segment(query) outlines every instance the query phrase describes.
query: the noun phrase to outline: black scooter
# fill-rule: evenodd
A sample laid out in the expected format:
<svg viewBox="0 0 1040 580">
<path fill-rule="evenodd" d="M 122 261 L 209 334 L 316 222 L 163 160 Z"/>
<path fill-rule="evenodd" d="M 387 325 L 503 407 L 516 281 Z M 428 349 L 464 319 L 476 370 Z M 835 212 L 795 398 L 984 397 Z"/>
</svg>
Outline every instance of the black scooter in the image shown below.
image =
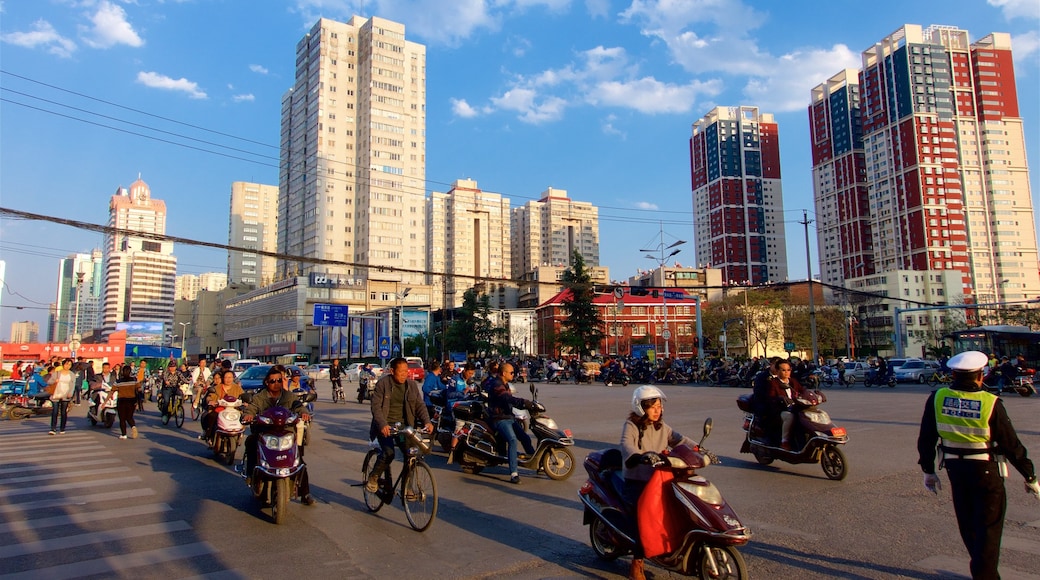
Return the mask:
<svg viewBox="0 0 1040 580">
<path fill-rule="evenodd" d="M 458 401 L 451 408 L 456 422 L 454 437 L 458 441 L 450 455 L 450 461 L 459 463 L 463 472 L 469 474 L 479 474 L 485 467 L 509 464 L 507 443 L 499 440 L 488 415 L 485 402 L 482 398 Z M 561 430 L 553 419 L 544 414 L 546 408 L 538 402 L 536 385 L 530 385 L 533 399 L 530 411 L 530 428 L 536 439 L 535 452 L 517 463 L 521 467 L 545 473 L 552 480 L 565 480 L 573 473 L 575 459 L 568 447 L 575 445 L 570 430 Z"/>
<path fill-rule="evenodd" d="M 768 465 L 776 459 L 793 464 L 808 463 L 820 463 L 825 475 L 832 480 L 843 480 L 848 474 L 847 460 L 839 446 L 848 443 L 847 429 L 835 425 L 826 412 L 816 407 L 826 401 L 826 397 L 821 391 L 809 390 L 806 395 L 795 400 L 794 410 L 796 417 L 791 436 L 791 449 L 785 449 L 777 442 L 776 434 L 768 432 L 760 417 L 754 415 L 753 394 L 742 395 L 737 400 L 737 407 L 745 413 L 743 428 L 747 436 L 741 447 L 741 453 L 752 453 L 760 464 Z"/>
</svg>

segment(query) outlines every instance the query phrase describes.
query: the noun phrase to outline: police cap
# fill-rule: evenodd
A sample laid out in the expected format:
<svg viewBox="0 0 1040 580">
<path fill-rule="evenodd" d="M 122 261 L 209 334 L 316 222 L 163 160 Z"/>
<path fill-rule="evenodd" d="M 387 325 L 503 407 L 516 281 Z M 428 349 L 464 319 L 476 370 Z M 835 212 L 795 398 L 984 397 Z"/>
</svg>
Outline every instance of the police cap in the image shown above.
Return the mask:
<svg viewBox="0 0 1040 580">
<path fill-rule="evenodd" d="M 957 354 L 948 360 L 947 365 L 952 371 L 963 372 L 973 372 L 982 370 L 987 364 L 989 359 L 986 354 L 978 351 L 968 351 Z"/>
</svg>

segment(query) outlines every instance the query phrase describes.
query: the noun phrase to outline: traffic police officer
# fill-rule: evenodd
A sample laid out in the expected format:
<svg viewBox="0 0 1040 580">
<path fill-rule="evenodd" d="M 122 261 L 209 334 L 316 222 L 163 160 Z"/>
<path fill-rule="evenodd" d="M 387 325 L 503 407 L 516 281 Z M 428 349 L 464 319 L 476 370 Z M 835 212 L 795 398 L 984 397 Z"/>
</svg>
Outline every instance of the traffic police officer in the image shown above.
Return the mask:
<svg viewBox="0 0 1040 580">
<path fill-rule="evenodd" d="M 928 398 L 922 419 L 918 441 L 919 463 L 924 473 L 924 485 L 927 490 L 937 494 L 941 482 L 935 472 L 937 445 L 941 453 L 940 468 L 945 466 L 950 478 L 953 502 L 961 536 L 971 558 L 970 567 L 973 579 L 998 579 L 999 550 L 1006 509 L 1006 498 L 1003 478 L 1007 473 L 1004 457 L 1026 478 L 1025 490 L 1040 499 L 1040 489 L 1034 468 L 1009 419 L 1001 399 L 982 389 L 982 369 L 987 365 L 988 357 L 979 351 L 967 351 L 951 358 L 947 363 L 953 374 L 953 380 L 949 387 L 940 388 Z"/>
</svg>

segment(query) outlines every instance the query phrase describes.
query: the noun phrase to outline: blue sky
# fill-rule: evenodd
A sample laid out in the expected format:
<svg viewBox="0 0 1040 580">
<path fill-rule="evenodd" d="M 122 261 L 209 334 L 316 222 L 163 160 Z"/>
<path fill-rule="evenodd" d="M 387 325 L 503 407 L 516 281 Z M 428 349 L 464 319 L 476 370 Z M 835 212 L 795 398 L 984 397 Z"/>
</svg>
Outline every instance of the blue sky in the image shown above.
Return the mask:
<svg viewBox="0 0 1040 580">
<path fill-rule="evenodd" d="M 548 187 L 566 189 L 572 197 L 601 207 L 601 261 L 619 279 L 652 265 L 639 250 L 655 246 L 661 221 L 669 244 L 677 238 L 691 241 L 677 258 L 684 264 L 694 264 L 688 146 L 691 124 L 715 106 L 754 105 L 775 114 L 779 123 L 790 276 L 806 277 L 801 209 L 813 210 L 807 112 L 810 89 L 844 67 L 859 68 L 861 52 L 905 23 L 951 25 L 969 30 L 973 40 L 995 31 L 1010 33 L 1014 41 L 1021 113 L 1025 120 L 1032 184 L 1040 184 L 1040 4 L 1035 0 L 939 0 L 850 2 L 681 0 L 5 0 L 0 15 L 0 206 L 105 224 L 109 199 L 119 186 L 127 186 L 140 174 L 169 209 L 168 234 L 226 244 L 229 183 L 239 180 L 276 184 L 280 98 L 293 79 L 295 44 L 319 16 L 345 20 L 353 14 L 376 15 L 405 23 L 408 38 L 427 45 L 427 190 L 446 191 L 454 179 L 474 178 L 482 189 L 510 196 L 514 206 L 535 198 Z M 58 258 L 102 245 L 102 236 L 52 224 L 1 219 L 0 255 L 8 264 L 0 314 L 0 336 L 7 337 L 12 320 L 46 320 L 46 305 L 54 300 Z M 179 274 L 226 270 L 225 253 L 178 245 Z M 817 261 L 814 230 L 810 230 L 813 261 Z"/>
</svg>

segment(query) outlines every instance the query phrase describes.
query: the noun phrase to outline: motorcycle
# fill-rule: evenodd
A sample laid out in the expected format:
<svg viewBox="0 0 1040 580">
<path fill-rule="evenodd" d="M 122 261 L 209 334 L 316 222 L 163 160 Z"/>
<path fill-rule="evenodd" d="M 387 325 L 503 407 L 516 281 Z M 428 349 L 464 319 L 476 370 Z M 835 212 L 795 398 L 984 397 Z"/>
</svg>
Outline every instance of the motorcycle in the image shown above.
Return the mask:
<svg viewBox="0 0 1040 580">
<path fill-rule="evenodd" d="M 1023 397 L 1029 397 L 1037 393 L 1034 384 L 1035 369 L 1020 369 L 1018 375 L 1009 381 L 1001 381 L 1002 372 L 998 369 L 994 369 L 986 375 L 983 382 L 984 388 L 989 392 L 998 396 L 1004 393 L 1016 393 Z"/>
<path fill-rule="evenodd" d="M 259 414 L 253 421 L 258 433 L 256 441 L 257 449 L 257 462 L 250 474 L 243 473 L 255 499 L 261 501 L 261 507 L 270 507 L 273 522 L 279 524 L 284 522 L 290 498 L 296 496 L 300 478 L 304 465 L 302 458 L 303 454 L 297 425 L 302 422 L 302 417 L 283 407 L 271 407 Z M 311 403 L 316 397 L 312 392 L 304 395 Z"/>
<path fill-rule="evenodd" d="M 661 547 L 666 552 L 649 558 L 656 565 L 683 575 L 717 579 L 726 578 L 747 579 L 748 573 L 745 562 L 737 547 L 748 543 L 751 534 L 714 485 L 695 471 L 720 460 L 701 445 L 711 430 L 712 422 L 710 418 L 704 422 L 704 435 L 697 445 L 684 443 L 663 454 L 662 461 L 653 465 L 657 471 L 647 486 L 662 485 L 661 499 L 665 514 L 661 525 L 664 538 L 672 541 Z M 623 500 L 622 453 L 617 447 L 590 453 L 583 462 L 589 477 L 578 493 L 584 507 L 583 524 L 588 525 L 591 546 L 599 558 L 610 561 L 631 552 L 643 545 L 636 526 L 637 517 L 636 508 Z"/>
<path fill-rule="evenodd" d="M 577 384 L 584 384 L 582 383 L 592 384 L 596 377 L 598 373 L 586 370 L 585 368 L 579 366 L 574 376 L 574 383 Z"/>
<path fill-rule="evenodd" d="M 880 377 L 879 372 L 875 369 L 869 369 L 864 377 L 864 387 L 869 388 L 875 385 L 880 387 L 886 385 L 890 388 L 894 388 L 896 384 L 896 380 L 893 372 L 890 371 L 886 372 L 886 377 Z"/>
<path fill-rule="evenodd" d="M 357 402 L 360 404 L 367 400 L 371 400 L 372 396 L 371 390 L 369 387 L 371 378 L 367 376 L 359 376 L 357 396 Z"/>
<path fill-rule="evenodd" d="M 108 398 L 111 391 L 111 387 L 105 383 L 102 388 L 92 391 L 90 397 L 90 405 L 87 411 L 87 418 L 91 425 L 95 426 L 101 423 L 106 429 L 110 429 L 113 425 L 117 417 L 117 412 L 116 407 L 118 396 L 117 394 L 113 394 Z"/>
<path fill-rule="evenodd" d="M 562 380 L 567 380 L 567 374 L 564 369 L 556 369 L 550 367 L 546 376 L 545 381 L 560 384 Z"/>
<path fill-rule="evenodd" d="M 606 386 L 611 386 L 615 384 L 619 384 L 623 386 L 628 386 L 631 380 L 626 370 L 616 366 L 612 366 L 604 369 L 600 374 L 600 379 L 604 382 Z"/>
<path fill-rule="evenodd" d="M 847 429 L 835 425 L 826 412 L 816 408 L 827 400 L 822 391 L 806 391 L 805 395 L 794 400 L 795 421 L 791 433 L 790 450 L 785 449 L 778 443 L 776 435 L 768 431 L 761 418 L 755 415 L 751 393 L 737 398 L 737 407 L 745 413 L 743 428 L 746 434 L 740 452 L 753 454 L 759 464 L 768 465 L 776 459 L 793 464 L 808 463 L 820 463 L 826 477 L 832 480 L 843 480 L 848 474 L 847 460 L 839 446 L 848 443 Z"/>
<path fill-rule="evenodd" d="M 227 395 L 212 412 L 217 413 L 217 424 L 211 444 L 216 461 L 221 461 L 230 466 L 234 464 L 237 450 L 241 442 L 244 432 L 244 427 L 241 422 L 241 412 L 238 408 L 244 404 L 240 400 Z"/>
<path fill-rule="evenodd" d="M 508 465 L 508 449 L 505 441 L 500 441 L 491 425 L 483 398 L 459 400 L 452 408 L 456 423 L 454 435 L 457 442 L 449 457 L 449 461 L 459 463 L 463 472 L 469 474 L 478 474 L 487 466 Z M 568 447 L 574 446 L 571 430 L 561 430 L 553 419 L 544 414 L 546 408 L 537 401 L 537 389 L 531 384 L 532 408 L 530 415 L 530 429 L 536 439 L 534 453 L 521 459 L 517 465 L 523 468 L 545 473 L 552 480 L 565 480 L 573 473 L 574 457 Z"/>
</svg>

